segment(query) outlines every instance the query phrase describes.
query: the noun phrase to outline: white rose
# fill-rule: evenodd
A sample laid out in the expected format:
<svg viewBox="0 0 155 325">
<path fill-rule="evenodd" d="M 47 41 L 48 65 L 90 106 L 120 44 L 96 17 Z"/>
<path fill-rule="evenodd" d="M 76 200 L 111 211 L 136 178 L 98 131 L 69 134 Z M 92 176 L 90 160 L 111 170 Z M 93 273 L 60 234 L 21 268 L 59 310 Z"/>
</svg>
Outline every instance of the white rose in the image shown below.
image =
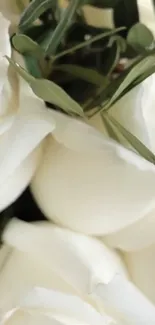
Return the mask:
<svg viewBox="0 0 155 325">
<path fill-rule="evenodd" d="M 59 228 L 47 222 L 32 224 L 27 224 L 18 220 L 13 220 L 8 226 L 3 235 L 3 241 L 10 249 L 10 255 L 6 250 L 6 256 L 3 256 L 0 272 L 0 302 L 1 314 L 5 315 L 4 324 L 21 324 L 25 325 L 28 321 L 32 324 L 52 324 L 56 321 L 60 324 L 72 324 L 91 325 L 101 324 L 110 325 L 115 324 L 122 325 L 137 324 L 141 325 L 148 321 L 150 324 L 155 322 L 155 308 L 129 280 L 124 266 L 118 253 L 111 250 L 98 240 L 67 230 Z M 40 289 L 31 290 L 36 287 L 40 287 Z"/>
<path fill-rule="evenodd" d="M 47 146 L 45 158 L 32 183 L 32 192 L 38 204 L 47 217 L 69 228 L 89 234 L 106 235 L 109 243 L 113 242 L 113 235 L 118 230 L 119 241 L 121 242 L 120 232 L 130 226 L 132 234 L 133 226 L 136 225 L 135 234 L 133 242 L 129 241 L 129 245 L 135 246 L 134 242 L 137 241 L 137 231 L 140 223 L 148 219 L 149 215 L 155 207 L 154 192 L 154 173 L 155 167 L 132 153 L 113 143 L 105 137 L 100 135 L 88 126 L 62 115 L 61 116 L 53 112 L 53 115 L 57 121 L 57 127 L 54 133 L 55 142 L 51 137 Z M 154 139 L 155 131 L 154 120 L 155 116 L 154 111 L 154 95 L 155 75 L 153 75 L 136 87 L 125 96 L 111 108 L 110 113 L 125 127 L 134 134 L 148 147 L 155 153 L 155 143 Z M 150 2 L 138 2 L 139 10 L 143 15 L 143 23 L 147 23 L 147 14 L 145 19 L 145 13 L 149 12 L 154 14 L 153 7 Z M 96 116 L 91 123 L 99 130 L 105 132 L 100 116 Z M 148 235 L 145 236 L 145 241 L 151 242 L 154 238 L 152 229 L 149 225 L 147 228 Z M 123 235 L 123 240 L 128 241 L 129 236 Z M 141 233 L 141 241 L 144 246 L 143 237 Z M 137 245 L 141 245 L 139 241 Z"/>
</svg>

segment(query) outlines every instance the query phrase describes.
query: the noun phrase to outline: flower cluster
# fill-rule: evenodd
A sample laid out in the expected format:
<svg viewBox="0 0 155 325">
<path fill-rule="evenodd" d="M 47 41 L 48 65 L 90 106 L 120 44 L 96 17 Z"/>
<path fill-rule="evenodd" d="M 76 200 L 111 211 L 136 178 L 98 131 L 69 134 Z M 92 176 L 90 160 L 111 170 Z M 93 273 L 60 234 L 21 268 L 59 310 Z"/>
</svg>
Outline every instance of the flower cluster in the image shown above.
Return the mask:
<svg viewBox="0 0 155 325">
<path fill-rule="evenodd" d="M 29 1 L 1 0 L 0 26 L 1 30 L 0 51 L 0 212 L 12 204 L 23 192 L 28 185 L 37 204 L 49 221 L 28 224 L 15 218 L 9 222 L 2 236 L 3 245 L 0 251 L 0 315 L 2 324 L 15 325 L 66 325 L 74 324 L 89 325 L 134 325 L 155 324 L 155 265 L 154 261 L 155 251 L 154 229 L 155 225 L 155 165 L 123 145 L 119 144 L 108 137 L 99 114 L 92 118 L 88 123 L 54 110 L 48 109 L 43 101 L 35 95 L 28 83 L 19 76 L 5 57 L 16 58 L 16 62 L 26 69 L 22 56 L 11 48 L 10 38 L 11 30 L 17 26 L 22 7 L 26 6 Z M 154 74 L 130 91 L 110 108 L 111 115 L 135 136 L 155 154 L 155 96 L 154 92 L 155 78 Z M 148 18 L 149 6 L 140 1 L 140 14 L 144 23 L 154 31 L 154 23 Z M 150 17 L 154 18 L 150 10 Z"/>
</svg>

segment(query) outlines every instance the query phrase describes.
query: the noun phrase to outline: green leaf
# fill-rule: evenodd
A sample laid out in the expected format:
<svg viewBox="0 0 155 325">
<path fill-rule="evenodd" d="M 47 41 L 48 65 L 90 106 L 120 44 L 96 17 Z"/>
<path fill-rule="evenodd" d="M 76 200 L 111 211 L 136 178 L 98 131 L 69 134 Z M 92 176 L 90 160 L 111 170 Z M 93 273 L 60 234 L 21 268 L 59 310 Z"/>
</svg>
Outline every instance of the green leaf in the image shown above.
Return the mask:
<svg viewBox="0 0 155 325">
<path fill-rule="evenodd" d="M 19 29 L 22 31 L 24 31 L 29 28 L 29 27 L 40 15 L 44 13 L 47 9 L 52 8 L 53 4 L 53 0 L 32 0 L 29 5 L 24 11 L 21 17 L 19 25 Z"/>
<path fill-rule="evenodd" d="M 151 67 L 155 65 L 155 56 L 149 56 L 143 59 L 138 63 L 132 67 L 128 73 L 124 78 L 122 82 L 122 79 L 121 82 L 119 86 L 115 92 L 110 100 L 109 105 L 111 106 L 113 102 L 117 101 L 116 100 L 125 89 L 136 79 L 141 75 L 147 71 Z"/>
<path fill-rule="evenodd" d="M 105 127 L 110 138 L 111 138 L 117 142 L 120 143 L 120 142 L 119 138 L 118 133 L 115 129 L 110 122 L 108 115 L 109 114 L 100 113 L 102 114 L 100 114 L 103 121 Z"/>
<path fill-rule="evenodd" d="M 16 34 L 12 39 L 12 43 L 15 49 L 19 52 L 23 54 L 32 54 L 37 58 L 43 57 L 44 56 L 44 52 L 43 50 L 37 43 L 27 36 L 23 34 Z"/>
<path fill-rule="evenodd" d="M 155 164 L 155 156 L 140 140 L 126 129 L 117 121 L 112 117 L 113 116 L 108 115 L 109 119 L 113 125 L 128 142 L 139 154 L 141 156 L 152 163 Z"/>
<path fill-rule="evenodd" d="M 73 18 L 76 11 L 80 4 L 81 0 L 71 0 L 67 8 L 64 12 L 61 19 L 52 36 L 46 49 L 46 53 L 49 55 L 54 55 L 60 43 L 72 21 L 72 17 Z"/>
<path fill-rule="evenodd" d="M 95 70 L 89 68 L 85 68 L 80 66 L 69 64 L 61 64 L 63 65 L 55 66 L 54 65 L 53 70 L 56 70 L 66 72 L 76 77 L 84 80 L 88 82 L 99 86 L 104 84 L 107 80 L 107 78 L 102 75 Z"/>
<path fill-rule="evenodd" d="M 23 79 L 28 82 L 32 89 L 35 94 L 39 97 L 45 101 L 53 104 L 56 105 L 66 112 L 71 115 L 74 114 L 81 116 L 84 116 L 83 110 L 81 106 L 75 101 L 61 88 L 51 81 L 44 79 L 37 79 L 35 78 L 31 75 L 24 69 L 10 58 L 6 57 L 10 64 Z"/>
<path fill-rule="evenodd" d="M 120 53 L 121 51 L 122 53 L 126 51 L 127 47 L 127 45 L 126 40 L 122 37 L 116 34 L 116 35 L 111 36 L 111 38 L 110 38 L 108 46 L 112 46 L 113 43 L 116 42 L 120 49 Z"/>
<path fill-rule="evenodd" d="M 141 23 L 138 23 L 132 27 L 129 31 L 127 38 L 127 41 L 129 45 L 130 45 L 136 50 L 149 48 L 153 43 L 154 39 L 154 37 L 152 33 L 145 25 Z"/>
<path fill-rule="evenodd" d="M 111 82 L 105 90 L 104 88 L 102 92 L 101 90 L 96 97 L 96 98 L 92 99 L 91 104 L 92 108 L 100 105 L 100 107 L 99 111 L 106 110 L 108 109 L 128 91 L 128 89 L 131 90 L 135 85 L 136 80 L 140 79 L 142 75 L 145 76 L 146 72 L 151 70 L 153 74 L 153 67 L 155 67 L 155 56 L 153 55 L 149 55 L 145 57 L 143 57 L 137 61 L 116 79 Z M 94 114 L 98 113 L 97 109 Z M 138 84 L 137 82 L 136 85 Z"/>
<path fill-rule="evenodd" d="M 109 77 L 113 71 L 118 63 L 120 58 L 120 48 L 117 42 L 114 42 L 112 45 L 110 53 L 108 58 L 106 62 L 107 73 Z"/>
<path fill-rule="evenodd" d="M 73 113 L 78 115 L 83 116 L 83 110 L 81 106 L 77 103 L 61 88 L 57 85 L 51 81 L 43 79 L 33 79 L 30 84 L 32 89 L 36 95 L 45 101 L 53 104 L 56 105 L 68 113 L 73 114 Z"/>
<path fill-rule="evenodd" d="M 132 88 L 131 89 L 136 86 L 142 82 L 154 73 L 155 73 L 155 66 L 153 66 L 149 69 L 136 79 L 132 85 Z"/>
<path fill-rule="evenodd" d="M 6 56 L 6 58 L 9 62 L 10 64 L 23 79 L 29 83 L 34 80 L 35 80 L 33 76 L 30 74 L 18 64 L 13 61 L 13 60 Z"/>
<path fill-rule="evenodd" d="M 25 55 L 24 58 L 25 63 L 28 71 L 34 78 L 42 78 L 42 73 L 37 60 L 33 57 L 29 55 Z"/>
</svg>

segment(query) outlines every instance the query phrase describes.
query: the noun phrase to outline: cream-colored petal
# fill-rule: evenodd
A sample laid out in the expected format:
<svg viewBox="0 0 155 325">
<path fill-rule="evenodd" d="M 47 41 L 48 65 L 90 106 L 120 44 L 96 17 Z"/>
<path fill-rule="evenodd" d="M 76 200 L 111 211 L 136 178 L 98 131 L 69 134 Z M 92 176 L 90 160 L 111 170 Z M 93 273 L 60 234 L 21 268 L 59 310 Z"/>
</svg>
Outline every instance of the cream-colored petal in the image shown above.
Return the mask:
<svg viewBox="0 0 155 325">
<path fill-rule="evenodd" d="M 25 253 L 22 265 L 27 264 L 31 271 L 28 272 L 24 265 L 24 279 L 19 277 L 18 288 L 17 284 L 12 281 L 13 273 L 12 266 L 7 263 L 8 267 L 8 272 L 6 268 L 0 278 L 0 301 L 4 301 L 3 292 L 9 292 L 10 281 L 14 289 L 10 289 L 13 295 L 30 281 L 30 285 L 34 280 L 37 286 L 53 287 L 53 279 L 49 276 L 54 273 L 72 288 L 72 292 L 76 292 L 80 295 L 86 296 L 89 300 L 89 295 L 93 283 L 94 283 L 99 279 L 106 284 L 111 279 L 112 279 L 115 273 L 119 273 L 126 277 L 128 275 L 119 255 L 115 251 L 110 249 L 96 239 L 91 238 L 59 228 L 47 222 L 46 223 L 28 224 L 18 220 L 14 220 L 10 222 L 3 235 L 3 239 L 5 243 Z M 48 286 L 43 283 L 41 276 L 41 272 L 48 283 Z M 35 268 L 34 273 L 32 272 L 31 263 Z M 38 265 L 42 264 L 41 271 L 39 271 Z M 6 299 L 13 299 L 10 294 Z M 18 264 L 18 260 L 11 263 Z M 28 259 L 35 261 L 32 264 Z M 56 281 L 56 286 L 60 283 Z M 17 286 L 17 290 L 14 290 L 15 286 Z M 27 274 L 30 275 L 27 280 Z M 26 261 L 26 253 L 28 257 Z M 9 273 L 11 278 L 9 279 Z"/>
<path fill-rule="evenodd" d="M 137 0 L 138 7 L 139 13 L 140 22 L 146 25 L 152 32 L 155 36 L 155 27 L 154 14 L 154 10 L 153 1 L 151 0 Z"/>
<path fill-rule="evenodd" d="M 2 14 L 0 12 L 0 28 L 1 32 L 0 43 L 0 105 L 1 103 L 1 99 L 3 88 L 5 84 L 7 81 L 8 62 L 4 56 L 6 55 L 10 57 L 11 55 L 11 48 L 9 36 L 9 26 L 10 22 L 4 18 Z M 1 114 L 1 106 L 0 108 L 0 116 Z"/>
<path fill-rule="evenodd" d="M 46 108 L 44 103 L 33 94 L 29 86 L 20 79 L 20 89 L 19 105 L 14 112 L 10 113 L 9 117 L 6 116 L 6 123 L 1 130 L 3 133 L 0 138 L 0 185 L 5 190 L 0 194 L 1 200 L 0 205 L 0 209 L 6 206 L 7 202 L 11 202 L 20 195 L 24 188 L 27 186 L 31 179 L 41 158 L 40 154 L 33 154 L 33 152 L 40 144 L 47 135 L 54 129 L 55 125 L 54 121 L 50 113 Z M 7 132 L 4 132 L 5 128 L 7 128 Z"/>
<path fill-rule="evenodd" d="M 120 248 L 122 250 L 129 251 L 133 251 L 140 250 L 144 248 L 149 246 L 155 242 L 155 236 L 154 232 L 155 226 L 155 209 L 152 210 L 152 211 L 139 221 L 134 223 L 131 225 L 117 232 L 115 232 L 104 237 L 103 240 L 109 245 L 116 248 Z"/>
<path fill-rule="evenodd" d="M 18 78 L 14 70 L 13 70 L 10 65 L 7 72 L 7 77 L 4 82 L 0 96 L 0 135 L 1 135 L 8 130 L 11 126 L 15 118 L 15 116 L 19 107 L 19 87 Z"/>
<path fill-rule="evenodd" d="M 118 275 L 117 274 L 110 283 L 105 285 L 101 283 L 98 284 L 94 290 L 94 292 L 101 300 L 106 308 L 113 311 L 116 316 L 127 325 L 140 325 L 149 324 L 153 325 L 155 322 L 155 307 L 132 283 Z"/>
<path fill-rule="evenodd" d="M 108 28 L 114 28 L 113 11 L 113 9 L 109 8 L 102 9 L 100 8 L 96 8 L 89 5 L 85 6 L 84 7 L 84 11 L 85 17 L 89 25 L 90 25 L 101 28 L 105 27 Z"/>
<path fill-rule="evenodd" d="M 154 74 L 148 78 L 143 82 L 128 93 L 113 106 L 110 110 L 110 114 L 117 120 L 126 128 L 137 137 L 148 147 L 153 151 L 155 151 L 155 129 L 153 121 L 154 121 L 155 115 L 154 104 L 155 106 L 155 95 L 154 91 L 155 83 L 155 76 Z"/>
<path fill-rule="evenodd" d="M 29 1 L 30 0 L 1 0 L 0 3 L 0 10 L 4 15 L 6 18 L 10 20 L 13 24 L 17 25 L 19 22 L 20 16 L 23 9 L 28 5 Z"/>
<path fill-rule="evenodd" d="M 78 324 L 97 325 L 95 324 L 101 325 L 105 324 L 106 325 L 110 323 L 110 318 L 105 315 L 101 315 L 89 304 L 85 302 L 81 299 L 79 297 L 67 294 L 57 291 L 41 288 L 35 288 L 26 298 L 21 305 L 22 309 L 23 308 L 29 309 L 33 311 L 42 313 L 50 315 L 58 320 L 63 319 L 69 319 Z"/>
<path fill-rule="evenodd" d="M 54 136 L 60 143 L 56 142 L 52 137 L 49 137 L 45 154 L 44 159 L 33 180 L 31 186 L 32 192 L 40 208 L 48 218 L 74 230 L 88 234 L 105 235 L 121 229 L 141 219 L 151 210 L 155 203 L 154 200 L 155 187 L 154 176 L 155 167 L 151 164 L 135 154 L 128 150 L 107 139 L 93 128 L 79 121 L 68 119 L 68 122 L 59 124 L 56 118 L 56 128 L 54 131 Z"/>
<path fill-rule="evenodd" d="M 155 151 L 155 129 L 153 121 L 154 121 L 155 115 L 154 107 L 155 103 L 155 96 L 154 92 L 155 80 L 155 76 L 154 74 L 148 78 L 129 92 L 113 105 L 109 111 L 109 114 L 112 116 L 128 130 L 144 143 L 145 145 L 153 151 Z M 97 128 L 100 132 L 105 133 L 105 128 L 101 118 L 99 114 L 95 115 L 90 121 L 91 125 Z"/>
<path fill-rule="evenodd" d="M 38 314 L 22 309 L 17 309 L 17 308 L 9 312 L 4 316 L 2 321 L 2 325 L 63 325 L 63 323 L 61 323 L 53 319 L 50 319 L 48 316 L 42 315 L 39 313 Z"/>
<path fill-rule="evenodd" d="M 6 245 L 1 245 L 0 254 L 0 274 L 7 260 L 10 255 L 12 249 L 8 246 Z"/>
<path fill-rule="evenodd" d="M 1 184 L 2 191 L 0 191 L 0 211 L 4 210 L 5 208 L 11 204 L 18 198 L 28 185 L 30 182 L 37 168 L 42 157 L 43 151 L 43 147 L 41 146 L 36 149 L 22 162 L 20 166 L 16 168 L 12 174 L 8 177 L 7 178 L 3 184 L 2 186 Z"/>
<path fill-rule="evenodd" d="M 155 305 L 155 252 L 155 244 L 152 245 L 142 250 L 140 250 L 136 252 L 131 252 L 124 254 L 125 256 L 125 260 L 131 276 L 132 280 L 144 293 Z"/>
<path fill-rule="evenodd" d="M 32 112 L 29 109 L 29 106 L 27 106 L 27 112 L 26 109 L 21 113 L 17 114 L 12 125 L 10 129 L 1 136 L 0 141 L 0 184 L 3 184 L 6 180 L 16 169 L 40 143 L 47 135 L 49 133 L 53 130 L 54 126 L 54 122 L 50 120 L 50 116 L 46 110 L 41 112 L 37 113 L 37 105 L 39 105 L 38 101 L 32 98 L 25 98 L 25 105 L 32 105 Z M 36 112 L 33 112 L 34 107 L 36 108 Z"/>
<path fill-rule="evenodd" d="M 39 286 L 55 290 L 61 290 L 59 291 L 75 294 L 75 292 L 72 287 L 68 284 L 57 274 L 52 270 L 52 268 L 43 263 L 42 259 L 37 258 L 33 255 L 25 253 L 15 249 L 13 249 L 3 265 L 3 267 L 0 271 L 0 288 L 1 286 L 0 295 L 0 311 L 4 313 L 13 308 L 17 306 L 21 299 L 23 299 L 28 292 L 34 287 Z M 5 254 L 5 251 L 3 254 L 3 249 L 0 250 L 0 255 Z"/>
<path fill-rule="evenodd" d="M 10 22 L 6 19 L 3 16 L 1 12 L 0 15 L 0 28 L 1 32 L 0 43 L 0 63 L 1 61 L 2 57 L 6 55 L 10 57 L 11 55 L 11 47 L 10 43 L 9 28 Z M 5 58 L 6 64 L 7 62 Z M 0 1 L 2 2 L 4 0 Z M 6 2 L 5 0 L 4 2 Z"/>
<path fill-rule="evenodd" d="M 150 89 L 148 89 L 147 84 L 149 83 L 150 87 L 153 81 L 155 82 L 155 77 L 153 77 L 153 80 L 151 77 L 147 79 L 147 82 L 144 82 L 136 87 L 119 100 L 115 105 L 113 105 L 109 112 L 113 117 L 117 120 L 126 128 L 135 135 L 148 147 L 150 147 L 150 145 L 147 127 L 146 126 L 146 122 L 144 118 L 144 114 L 146 109 L 147 109 L 149 104 L 152 105 L 152 96 L 148 96 L 150 95 Z M 146 105 L 146 99 L 147 101 L 147 108 Z M 149 103 L 149 99 L 150 97 L 150 101 Z M 154 93 L 153 96 L 154 98 Z"/>
</svg>

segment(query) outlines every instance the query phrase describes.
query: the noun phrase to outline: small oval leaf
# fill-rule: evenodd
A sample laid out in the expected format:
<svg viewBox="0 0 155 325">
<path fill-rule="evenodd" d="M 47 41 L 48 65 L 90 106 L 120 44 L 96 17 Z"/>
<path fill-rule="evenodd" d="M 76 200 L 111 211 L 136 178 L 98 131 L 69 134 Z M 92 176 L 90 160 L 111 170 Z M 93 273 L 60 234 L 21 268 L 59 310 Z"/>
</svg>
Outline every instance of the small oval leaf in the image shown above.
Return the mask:
<svg viewBox="0 0 155 325">
<path fill-rule="evenodd" d="M 12 39 L 12 43 L 15 49 L 22 54 L 34 54 L 32 55 L 38 58 L 42 57 L 44 55 L 44 51 L 43 50 L 37 43 L 27 36 L 23 34 L 16 34 Z"/>
<path fill-rule="evenodd" d="M 83 110 L 81 106 L 76 102 L 61 88 L 57 85 L 51 81 L 44 79 L 34 79 L 30 84 L 31 87 L 35 94 L 39 97 L 45 101 L 53 104 L 58 106 L 66 112 L 74 114 L 73 113 L 78 115 L 83 116 Z"/>
<path fill-rule="evenodd" d="M 107 83 L 107 78 L 95 70 L 92 69 L 70 64 L 64 64 L 57 66 L 53 67 L 53 70 L 56 70 L 66 72 L 76 77 L 86 81 L 93 84 L 100 86 L 101 86 L 105 83 Z"/>
<path fill-rule="evenodd" d="M 147 49 L 148 48 L 153 44 L 154 38 L 153 34 L 152 33 L 145 25 L 141 23 L 138 23 L 132 27 L 129 31 L 127 38 L 127 40 L 128 44 L 132 46 L 135 50 Z"/>
</svg>

